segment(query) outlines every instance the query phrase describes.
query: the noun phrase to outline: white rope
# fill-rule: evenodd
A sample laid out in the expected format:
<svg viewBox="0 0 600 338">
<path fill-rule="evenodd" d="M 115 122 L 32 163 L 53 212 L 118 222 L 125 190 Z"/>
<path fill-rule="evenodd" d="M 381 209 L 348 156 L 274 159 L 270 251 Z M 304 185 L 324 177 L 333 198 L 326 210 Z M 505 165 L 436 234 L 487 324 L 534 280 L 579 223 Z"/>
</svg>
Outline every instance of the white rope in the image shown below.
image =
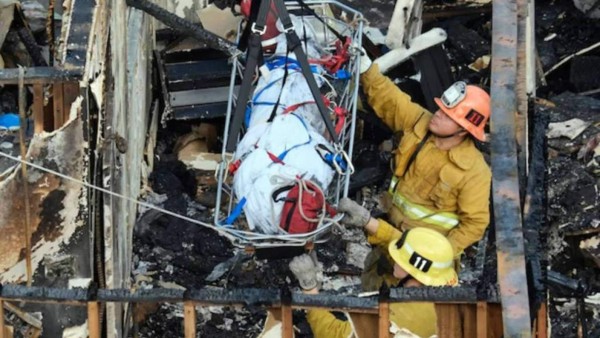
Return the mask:
<svg viewBox="0 0 600 338">
<path fill-rule="evenodd" d="M 232 240 L 231 235 L 212 225 L 183 215 L 172 212 L 168 210 L 149 203 L 143 202 L 131 197 L 120 194 L 98 186 L 79 180 L 75 178 L 47 168 L 13 156 L 0 151 L 0 156 L 25 164 L 31 167 L 57 176 L 70 181 L 80 184 L 89 188 L 94 189 L 112 196 L 117 197 L 147 208 L 159 211 L 163 213 L 198 225 L 216 230 Z"/>
<path fill-rule="evenodd" d="M 0 156 L 7 158 L 16 162 L 23 163 L 31 167 L 57 176 L 64 179 L 80 184 L 84 186 L 133 203 L 146 208 L 158 211 L 173 217 L 214 230 L 230 240 L 233 245 L 239 246 L 239 241 L 250 242 L 264 240 L 284 240 L 291 243 L 256 243 L 257 247 L 293 246 L 304 245 L 313 237 L 326 230 L 331 224 L 321 227 L 310 233 L 302 234 L 274 235 L 263 234 L 228 228 L 218 227 L 210 223 L 203 222 L 184 215 L 178 214 L 152 204 L 135 199 L 77 179 L 53 170 L 13 156 L 0 151 Z"/>
</svg>

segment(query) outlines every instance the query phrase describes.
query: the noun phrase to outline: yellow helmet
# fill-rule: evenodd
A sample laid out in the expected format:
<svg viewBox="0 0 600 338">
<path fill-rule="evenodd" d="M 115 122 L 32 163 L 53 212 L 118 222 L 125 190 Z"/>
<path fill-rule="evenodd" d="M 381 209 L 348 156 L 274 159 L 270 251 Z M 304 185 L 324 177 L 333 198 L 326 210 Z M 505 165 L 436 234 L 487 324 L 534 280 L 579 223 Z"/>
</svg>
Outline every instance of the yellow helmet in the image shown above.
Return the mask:
<svg viewBox="0 0 600 338">
<path fill-rule="evenodd" d="M 454 259 L 454 253 L 450 243 L 446 237 L 434 230 L 426 228 L 414 228 L 404 232 L 401 238 L 390 242 L 388 248 L 390 254 L 394 261 L 414 278 L 425 285 L 430 286 L 435 286 L 456 285 L 458 281 L 456 272 L 453 267 Z"/>
</svg>

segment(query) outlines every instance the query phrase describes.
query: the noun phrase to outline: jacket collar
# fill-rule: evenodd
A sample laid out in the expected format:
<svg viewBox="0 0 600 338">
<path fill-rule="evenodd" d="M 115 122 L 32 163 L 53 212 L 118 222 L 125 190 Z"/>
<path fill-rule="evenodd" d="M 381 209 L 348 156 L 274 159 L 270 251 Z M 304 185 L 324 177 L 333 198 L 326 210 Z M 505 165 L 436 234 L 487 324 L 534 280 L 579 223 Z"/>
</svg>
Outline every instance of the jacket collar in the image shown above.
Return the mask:
<svg viewBox="0 0 600 338">
<path fill-rule="evenodd" d="M 449 160 L 462 169 L 467 170 L 471 168 L 480 154 L 473 142 L 470 138 L 466 138 L 465 140 L 455 147 L 449 150 Z"/>
</svg>

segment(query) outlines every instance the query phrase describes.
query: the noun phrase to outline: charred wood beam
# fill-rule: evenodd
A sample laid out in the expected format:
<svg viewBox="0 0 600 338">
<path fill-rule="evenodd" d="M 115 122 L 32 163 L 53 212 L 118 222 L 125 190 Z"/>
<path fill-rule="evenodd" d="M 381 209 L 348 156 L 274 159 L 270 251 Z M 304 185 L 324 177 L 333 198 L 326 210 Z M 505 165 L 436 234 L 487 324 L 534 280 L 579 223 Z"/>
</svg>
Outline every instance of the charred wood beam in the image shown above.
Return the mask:
<svg viewBox="0 0 600 338">
<path fill-rule="evenodd" d="M 51 67 L 34 67 L 25 69 L 24 80 L 24 84 L 47 84 L 59 82 L 76 81 L 80 79 L 83 73 L 83 68 L 67 69 Z M 0 69 L 0 85 L 5 85 L 7 84 L 14 85 L 18 84 L 19 72 L 17 68 L 10 68 L 8 69 Z"/>
<path fill-rule="evenodd" d="M 87 55 L 88 42 L 90 37 L 90 32 L 93 20 L 94 12 L 97 6 L 97 0 L 77 0 L 72 7 L 71 20 L 67 37 L 65 44 L 66 47 L 64 64 L 69 68 L 74 67 L 81 67 L 85 66 Z"/>
<path fill-rule="evenodd" d="M 282 292 L 278 289 L 255 289 L 251 288 L 229 289 L 208 288 L 193 290 L 168 289 L 160 288 L 145 290 L 113 289 L 65 289 L 41 287 L 29 287 L 18 285 L 6 284 L 0 291 L 0 298 L 8 300 L 21 300 L 27 302 L 59 302 L 82 303 L 89 301 L 110 302 L 179 302 L 190 301 L 207 304 L 238 304 L 267 307 L 280 305 L 282 301 Z M 477 297 L 477 291 L 475 287 L 447 287 L 441 288 L 424 287 L 420 288 L 406 288 L 390 289 L 389 302 L 428 301 L 444 303 L 476 303 L 482 300 Z M 376 296 L 369 297 L 343 296 L 332 294 L 322 293 L 318 295 L 309 295 L 299 292 L 292 292 L 291 297 L 291 304 L 295 307 L 320 307 L 353 309 L 370 311 L 376 309 L 378 305 L 378 300 Z M 484 300 L 495 304 L 499 300 L 492 298 Z"/>
<path fill-rule="evenodd" d="M 545 161 L 546 157 L 545 151 L 546 147 L 546 128 L 549 118 L 547 114 L 533 114 L 533 130 L 530 143 L 530 157 L 529 174 L 527 180 L 527 184 L 525 201 L 523 209 L 524 225 L 524 237 L 526 245 L 526 258 L 528 271 L 531 278 L 532 284 L 530 289 L 533 293 L 532 298 L 532 307 L 535 311 L 544 301 L 545 297 L 545 289 L 542 262 L 546 259 L 542 255 L 542 249 L 540 239 L 540 232 L 545 222 L 546 211 L 544 205 L 545 205 L 546 183 L 545 173 L 546 165 Z"/>
<path fill-rule="evenodd" d="M 492 7 L 491 3 L 480 6 L 468 6 L 470 7 L 458 6 L 430 7 L 425 6 L 422 16 L 423 22 L 429 22 L 437 19 L 454 17 L 459 16 L 477 15 L 491 13 L 492 11 Z"/>
<path fill-rule="evenodd" d="M 14 15 L 13 27 L 17 33 L 22 42 L 30 56 L 32 60 L 34 66 L 40 66 L 44 67 L 48 66 L 48 65 L 42 54 L 41 48 L 37 43 L 27 23 L 19 6 L 15 6 Z"/>
<path fill-rule="evenodd" d="M 213 33 L 203 29 L 197 24 L 195 24 L 176 15 L 147 0 L 126 0 L 126 4 L 131 7 L 141 10 L 172 28 L 177 30 L 194 38 L 200 42 L 205 43 L 208 47 L 225 52 L 229 55 L 233 55 L 236 54 L 237 48 L 233 43 Z"/>
<path fill-rule="evenodd" d="M 517 109 L 517 43 L 518 23 L 517 2 L 509 0 L 494 0 L 492 22 L 492 57 L 491 94 L 492 102 L 491 131 L 491 156 L 494 216 L 496 233 L 498 276 L 501 297 L 504 333 L 505 337 L 531 337 L 530 313 L 524 249 L 520 199 L 515 120 Z"/>
</svg>

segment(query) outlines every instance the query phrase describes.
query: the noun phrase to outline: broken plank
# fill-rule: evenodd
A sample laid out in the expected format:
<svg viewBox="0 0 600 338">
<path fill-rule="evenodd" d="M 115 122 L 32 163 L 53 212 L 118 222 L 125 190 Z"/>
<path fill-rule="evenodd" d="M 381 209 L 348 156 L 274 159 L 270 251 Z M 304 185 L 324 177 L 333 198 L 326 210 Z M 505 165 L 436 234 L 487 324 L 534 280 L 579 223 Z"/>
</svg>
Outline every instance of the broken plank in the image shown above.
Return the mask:
<svg viewBox="0 0 600 338">
<path fill-rule="evenodd" d="M 33 84 L 33 94 L 34 98 L 33 107 L 34 131 L 34 133 L 38 134 L 44 132 L 44 92 L 42 84 Z"/>
<path fill-rule="evenodd" d="M 195 304 L 192 302 L 188 301 L 184 303 L 184 324 L 185 338 L 196 338 L 196 311 Z"/>
<path fill-rule="evenodd" d="M 88 321 L 89 338 L 100 338 L 101 336 L 100 323 L 99 302 L 91 301 L 87 303 Z"/>
<path fill-rule="evenodd" d="M 53 86 L 53 104 L 54 130 L 58 129 L 63 126 L 65 120 L 64 119 L 63 92 L 63 83 L 55 83 Z"/>
</svg>

